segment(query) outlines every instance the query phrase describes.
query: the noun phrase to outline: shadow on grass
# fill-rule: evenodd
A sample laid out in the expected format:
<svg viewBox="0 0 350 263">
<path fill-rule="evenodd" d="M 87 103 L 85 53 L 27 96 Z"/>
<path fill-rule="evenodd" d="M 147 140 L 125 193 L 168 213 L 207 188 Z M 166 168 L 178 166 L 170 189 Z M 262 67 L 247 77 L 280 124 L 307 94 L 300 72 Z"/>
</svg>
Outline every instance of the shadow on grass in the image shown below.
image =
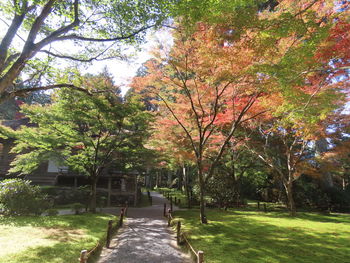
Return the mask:
<svg viewBox="0 0 350 263">
<path fill-rule="evenodd" d="M 265 214 L 245 212 L 239 211 L 235 213 L 215 210 L 207 212 L 208 220 L 212 219 L 208 225 L 202 225 L 198 223 L 198 211 L 176 211 L 175 215 L 186 219 L 184 224 L 185 230 L 189 232 L 193 244 L 197 250 L 203 250 L 205 253 L 206 262 L 224 262 L 257 263 L 266 262 L 273 263 L 277 262 L 300 263 L 331 263 L 335 262 L 340 263 L 344 263 L 349 262 L 350 247 L 348 246 L 350 239 L 350 230 L 349 219 L 338 215 L 325 216 L 309 214 L 304 214 L 295 219 L 299 219 L 298 224 L 293 224 L 297 221 L 284 215 L 271 213 Z M 332 223 L 331 225 L 324 226 L 323 222 Z M 271 216 L 273 221 L 268 221 Z M 276 218 L 281 218 L 281 220 L 276 220 Z"/>
<path fill-rule="evenodd" d="M 80 252 L 84 247 L 86 245 L 90 244 L 92 247 L 96 241 L 90 240 L 90 242 L 63 242 L 57 243 L 51 246 L 40 246 L 32 248 L 28 248 L 28 249 L 19 254 L 11 255 L 7 258 L 8 262 L 20 262 L 25 263 L 48 262 L 53 263 L 51 262 L 59 263 L 68 262 L 66 263 L 74 262 L 78 262 L 78 259 Z"/>
<path fill-rule="evenodd" d="M 0 225 L 18 227 L 30 226 L 34 228 L 42 229 L 42 234 L 39 238 L 48 240 L 47 246 L 39 245 L 35 246 L 35 242 L 33 239 L 33 246 L 26 248 L 18 253 L 14 254 L 8 254 L 6 257 L 6 262 L 26 262 L 30 263 L 45 262 L 56 262 L 60 263 L 67 262 L 77 262 L 81 249 L 90 249 L 94 247 L 101 238 L 105 237 L 107 226 L 107 222 L 111 219 L 111 215 L 97 214 L 84 214 L 82 215 L 70 215 L 46 217 L 21 216 L 15 217 L 0 217 Z M 31 231 L 27 229 L 26 231 Z"/>
</svg>

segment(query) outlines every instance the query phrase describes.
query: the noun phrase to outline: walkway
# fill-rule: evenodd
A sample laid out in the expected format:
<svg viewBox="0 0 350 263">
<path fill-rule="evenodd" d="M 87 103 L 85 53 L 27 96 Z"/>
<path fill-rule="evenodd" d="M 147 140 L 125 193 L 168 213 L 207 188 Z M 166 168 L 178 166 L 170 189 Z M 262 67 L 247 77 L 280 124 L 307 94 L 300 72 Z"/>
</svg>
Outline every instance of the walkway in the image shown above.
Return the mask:
<svg viewBox="0 0 350 263">
<path fill-rule="evenodd" d="M 187 263 L 191 262 L 188 256 L 181 252 L 177 247 L 176 240 L 167 227 L 167 223 L 163 216 L 163 207 L 164 203 L 168 204 L 167 200 L 157 193 L 152 192 L 153 206 L 142 208 L 128 208 L 128 217 L 125 225 L 118 233 L 115 239 L 112 240 L 111 249 L 104 249 L 102 252 L 101 257 L 98 263 Z"/>
</svg>

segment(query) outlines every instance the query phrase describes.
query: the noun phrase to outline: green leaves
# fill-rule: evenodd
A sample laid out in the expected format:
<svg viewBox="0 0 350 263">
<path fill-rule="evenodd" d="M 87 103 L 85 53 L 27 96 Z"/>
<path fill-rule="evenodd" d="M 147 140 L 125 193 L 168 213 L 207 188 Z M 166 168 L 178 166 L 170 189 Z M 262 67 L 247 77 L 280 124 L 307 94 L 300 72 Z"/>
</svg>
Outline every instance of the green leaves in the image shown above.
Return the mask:
<svg viewBox="0 0 350 263">
<path fill-rule="evenodd" d="M 15 133 L 17 145 L 13 148 L 13 152 L 19 153 L 12 165 L 11 172 L 29 173 L 36 169 L 40 163 L 46 160 L 53 159 L 63 162 L 77 172 L 91 176 L 98 176 L 101 170 L 115 159 L 117 152 L 125 152 L 133 147 L 137 148 L 142 142 L 145 130 L 149 121 L 149 114 L 142 112 L 140 103 L 131 99 L 127 102 L 123 102 L 110 77 L 103 73 L 97 76 L 84 76 L 77 75 L 78 80 L 72 80 L 81 82 L 87 89 L 97 91 L 94 96 L 73 89 L 60 89 L 53 94 L 54 102 L 50 105 L 35 105 L 23 107 L 23 112 L 38 127 L 24 127 Z"/>
</svg>

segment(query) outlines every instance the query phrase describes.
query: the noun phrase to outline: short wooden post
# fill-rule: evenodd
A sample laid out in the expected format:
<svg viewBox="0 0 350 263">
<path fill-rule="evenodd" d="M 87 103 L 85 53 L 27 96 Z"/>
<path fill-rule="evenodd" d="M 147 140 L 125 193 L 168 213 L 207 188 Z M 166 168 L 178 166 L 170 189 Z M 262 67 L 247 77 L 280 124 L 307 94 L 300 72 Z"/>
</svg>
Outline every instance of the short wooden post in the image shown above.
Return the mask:
<svg viewBox="0 0 350 263">
<path fill-rule="evenodd" d="M 121 208 L 120 215 L 119 226 L 121 227 L 123 224 L 124 210 L 124 208 Z"/>
<path fill-rule="evenodd" d="M 260 202 L 258 200 L 257 205 L 259 211 L 260 209 Z"/>
<path fill-rule="evenodd" d="M 87 255 L 87 250 L 82 250 L 80 254 L 80 258 L 79 259 L 80 263 L 85 263 L 87 262 L 88 254 Z"/>
<path fill-rule="evenodd" d="M 174 200 L 175 205 L 177 205 L 177 197 L 175 195 Z"/>
<path fill-rule="evenodd" d="M 172 210 L 170 209 L 168 209 L 168 227 L 170 227 L 171 223 L 171 214 Z"/>
<path fill-rule="evenodd" d="M 125 204 L 124 216 L 127 217 L 128 207 L 128 201 L 126 201 Z"/>
<path fill-rule="evenodd" d="M 108 223 L 107 233 L 106 244 L 106 248 L 110 248 L 110 243 L 112 236 L 112 228 L 113 220 L 109 220 Z"/>
<path fill-rule="evenodd" d="M 202 251 L 198 251 L 197 258 L 198 256 L 198 260 L 197 263 L 204 263 L 204 252 Z"/>
<path fill-rule="evenodd" d="M 264 212 L 267 212 L 267 208 L 265 203 L 263 204 L 264 210 Z"/>
<path fill-rule="evenodd" d="M 163 216 L 166 217 L 166 203 L 164 203 Z"/>
<path fill-rule="evenodd" d="M 173 211 L 173 200 L 171 196 L 170 199 L 170 210 Z"/>
<path fill-rule="evenodd" d="M 180 244 L 181 230 L 181 223 L 179 220 L 177 223 L 177 244 L 179 245 Z"/>
</svg>

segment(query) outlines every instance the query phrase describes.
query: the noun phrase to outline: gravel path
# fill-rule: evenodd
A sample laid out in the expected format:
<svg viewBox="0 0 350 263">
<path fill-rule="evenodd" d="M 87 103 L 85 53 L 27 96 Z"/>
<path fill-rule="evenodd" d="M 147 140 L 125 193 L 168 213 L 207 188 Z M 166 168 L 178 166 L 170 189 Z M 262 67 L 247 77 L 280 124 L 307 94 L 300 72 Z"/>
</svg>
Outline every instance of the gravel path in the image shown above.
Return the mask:
<svg viewBox="0 0 350 263">
<path fill-rule="evenodd" d="M 186 255 L 177 248 L 175 236 L 170 231 L 167 227 L 167 223 L 163 216 L 163 204 L 166 203 L 168 204 L 167 200 L 157 193 L 153 192 L 152 193 L 153 206 L 142 208 L 128 208 L 128 217 L 125 225 L 118 233 L 111 243 L 111 249 L 105 249 L 102 251 L 100 259 L 97 263 L 187 263 L 192 262 L 187 254 Z"/>
</svg>

